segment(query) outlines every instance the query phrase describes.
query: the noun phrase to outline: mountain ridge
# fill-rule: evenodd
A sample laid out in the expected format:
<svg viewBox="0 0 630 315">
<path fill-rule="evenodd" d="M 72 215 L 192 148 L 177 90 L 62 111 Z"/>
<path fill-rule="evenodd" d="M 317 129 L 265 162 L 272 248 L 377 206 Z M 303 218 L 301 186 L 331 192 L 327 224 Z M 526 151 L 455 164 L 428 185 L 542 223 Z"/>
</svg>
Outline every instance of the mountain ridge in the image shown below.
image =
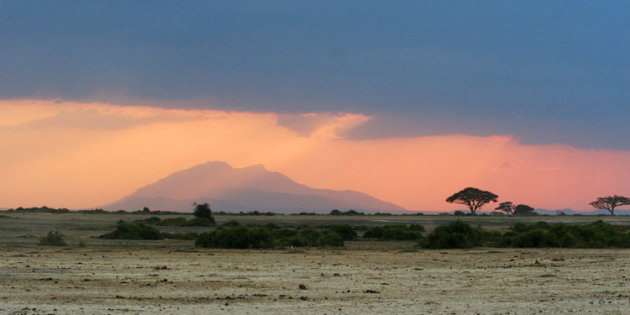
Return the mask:
<svg viewBox="0 0 630 315">
<path fill-rule="evenodd" d="M 262 165 L 258 164 L 242 168 L 234 168 L 225 162 L 209 161 L 171 174 L 155 182 L 142 187 L 130 195 L 102 208 L 109 210 L 136 210 L 146 206 L 153 209 L 177 211 L 191 211 L 193 202 L 208 202 L 217 211 L 235 212 L 244 211 L 270 211 L 283 213 L 308 212 L 324 213 L 334 209 L 346 210 L 351 209 L 369 211 L 407 212 L 403 207 L 380 200 L 360 192 L 349 190 L 340 191 L 327 189 L 315 189 L 296 182 L 281 173 L 269 171 Z"/>
</svg>

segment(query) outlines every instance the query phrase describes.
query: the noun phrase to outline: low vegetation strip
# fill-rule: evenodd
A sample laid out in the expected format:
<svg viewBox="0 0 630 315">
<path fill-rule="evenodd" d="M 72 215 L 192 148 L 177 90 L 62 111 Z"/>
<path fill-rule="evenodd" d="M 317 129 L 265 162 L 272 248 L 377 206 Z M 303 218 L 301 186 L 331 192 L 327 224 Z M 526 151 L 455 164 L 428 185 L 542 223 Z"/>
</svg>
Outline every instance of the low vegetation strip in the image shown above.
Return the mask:
<svg viewBox="0 0 630 315">
<path fill-rule="evenodd" d="M 151 226 L 146 225 L 143 223 L 132 223 L 121 221 L 117 225 L 114 231 L 100 236 L 101 238 L 110 239 L 120 239 L 143 240 L 159 240 L 164 238 L 162 234 L 155 228 Z"/>
<path fill-rule="evenodd" d="M 214 225 L 214 221 L 212 221 L 207 218 L 202 218 L 196 217 L 191 219 L 187 219 L 184 217 L 177 217 L 171 218 L 161 219 L 157 217 L 150 217 L 143 220 L 136 220 L 133 222 L 151 225 L 164 226 L 178 226 L 182 227 L 191 226 L 210 226 Z"/>
<path fill-rule="evenodd" d="M 528 225 L 521 223 L 517 223 L 504 233 L 497 231 L 489 231 L 479 227 L 474 227 L 461 221 L 456 221 L 436 227 L 420 244 L 423 248 L 468 248 L 480 246 L 489 247 L 551 247 L 574 248 L 630 248 L 630 232 L 625 228 L 609 224 L 600 220 L 583 226 L 560 223 L 550 224 L 543 222 Z"/>
<path fill-rule="evenodd" d="M 199 247 L 248 249 L 292 247 L 339 247 L 344 246 L 344 238 L 332 229 L 325 230 L 317 229 L 310 227 L 303 227 L 296 229 L 283 229 L 266 226 L 225 226 L 202 234 L 196 240 L 195 245 Z"/>
<path fill-rule="evenodd" d="M 517 223 L 506 230 L 493 230 L 471 225 L 459 220 L 439 225 L 427 234 L 423 226 L 415 224 L 407 225 L 389 225 L 365 228 L 360 226 L 356 227 L 346 224 L 340 224 L 316 227 L 302 226 L 295 228 L 281 228 L 274 224 L 243 226 L 236 221 L 231 221 L 200 234 L 190 233 L 162 233 L 151 225 L 187 227 L 192 225 L 188 222 L 202 220 L 198 218 L 187 220 L 183 218 L 173 218 L 162 220 L 154 217 L 133 223 L 120 221 L 114 230 L 100 237 L 110 239 L 137 239 L 154 240 L 166 238 L 175 239 L 195 240 L 195 245 L 199 247 L 252 249 L 298 247 L 343 247 L 346 241 L 414 241 L 422 248 L 433 249 L 487 247 L 553 247 L 576 248 L 630 248 L 630 231 L 627 227 L 612 225 L 599 220 L 586 225 L 577 225 L 561 223 L 550 224 L 543 222 L 532 224 Z M 198 225 L 206 226 L 207 222 Z"/>
</svg>

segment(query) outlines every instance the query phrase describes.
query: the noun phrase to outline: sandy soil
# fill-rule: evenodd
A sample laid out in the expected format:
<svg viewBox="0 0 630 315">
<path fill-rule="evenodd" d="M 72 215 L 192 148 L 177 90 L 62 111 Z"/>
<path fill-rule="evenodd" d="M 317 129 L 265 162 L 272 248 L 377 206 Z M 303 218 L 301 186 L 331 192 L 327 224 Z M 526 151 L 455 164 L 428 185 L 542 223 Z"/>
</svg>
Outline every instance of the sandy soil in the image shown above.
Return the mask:
<svg viewBox="0 0 630 315">
<path fill-rule="evenodd" d="M 166 248 L 136 249 L 125 247 L 95 248 L 57 248 L 5 246 L 0 250 L 0 313 L 19 314 L 116 314 L 120 313 L 213 314 L 294 314 L 298 313 L 321 314 L 385 313 L 400 314 L 438 313 L 443 314 L 512 314 L 565 313 L 630 314 L 630 250 L 574 250 L 540 249 L 534 250 L 508 249 L 442 250 L 438 251 L 356 250 L 258 251 L 171 249 Z"/>
</svg>

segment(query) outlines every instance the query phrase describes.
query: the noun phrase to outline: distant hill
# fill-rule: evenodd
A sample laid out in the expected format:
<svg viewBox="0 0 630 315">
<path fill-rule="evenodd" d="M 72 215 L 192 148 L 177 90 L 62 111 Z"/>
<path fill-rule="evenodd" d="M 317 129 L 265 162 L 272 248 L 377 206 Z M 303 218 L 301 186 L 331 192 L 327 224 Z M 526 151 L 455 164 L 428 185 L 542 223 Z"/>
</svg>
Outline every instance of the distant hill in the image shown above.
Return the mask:
<svg viewBox="0 0 630 315">
<path fill-rule="evenodd" d="M 345 210 L 352 209 L 372 212 L 376 211 L 402 213 L 405 209 L 397 205 L 376 199 L 366 194 L 350 190 L 340 191 L 312 188 L 295 182 L 283 174 L 266 170 L 261 164 L 244 168 L 234 168 L 224 162 L 209 162 L 173 174 L 143 188 L 115 203 L 101 207 L 107 210 L 137 210 L 146 206 L 154 210 L 191 211 L 193 202 L 201 203 L 209 202 L 213 210 L 230 212 L 247 211 L 270 211 L 280 213 L 315 212 L 326 213 L 334 209 Z"/>
</svg>

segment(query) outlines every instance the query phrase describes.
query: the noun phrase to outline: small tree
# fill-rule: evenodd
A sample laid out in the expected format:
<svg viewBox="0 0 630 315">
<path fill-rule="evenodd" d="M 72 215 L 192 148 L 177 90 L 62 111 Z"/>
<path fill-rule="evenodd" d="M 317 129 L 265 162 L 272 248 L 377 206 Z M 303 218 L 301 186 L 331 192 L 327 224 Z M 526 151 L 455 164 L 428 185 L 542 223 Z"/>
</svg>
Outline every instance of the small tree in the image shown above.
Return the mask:
<svg viewBox="0 0 630 315">
<path fill-rule="evenodd" d="M 467 206 L 473 215 L 476 215 L 477 210 L 481 208 L 484 205 L 490 202 L 496 202 L 499 196 L 495 194 L 488 191 L 484 191 L 473 187 L 468 187 L 454 194 L 446 199 L 447 202 L 452 203 L 462 204 Z"/>
<path fill-rule="evenodd" d="M 514 209 L 513 215 L 530 215 L 534 214 L 534 210 L 536 210 L 532 207 L 527 205 L 519 204 Z"/>
<path fill-rule="evenodd" d="M 611 215 L 614 215 L 614 211 L 616 207 L 627 205 L 630 205 L 630 198 L 622 196 L 614 195 L 615 196 L 600 197 L 595 201 L 590 203 L 590 205 L 597 209 L 605 209 L 609 211 Z"/>
<path fill-rule="evenodd" d="M 513 215 L 515 207 L 512 202 L 508 201 L 507 202 L 503 202 L 499 204 L 499 206 L 494 210 L 499 210 Z"/>
<path fill-rule="evenodd" d="M 42 246 L 66 246 L 66 242 L 64 240 L 64 235 L 57 231 L 49 231 L 47 235 L 40 238 L 38 244 Z"/>
<path fill-rule="evenodd" d="M 194 212 L 194 216 L 201 219 L 206 219 L 212 222 L 214 222 L 214 218 L 212 217 L 212 213 L 209 204 L 207 203 L 200 204 L 194 203 L 195 208 Z"/>
</svg>

